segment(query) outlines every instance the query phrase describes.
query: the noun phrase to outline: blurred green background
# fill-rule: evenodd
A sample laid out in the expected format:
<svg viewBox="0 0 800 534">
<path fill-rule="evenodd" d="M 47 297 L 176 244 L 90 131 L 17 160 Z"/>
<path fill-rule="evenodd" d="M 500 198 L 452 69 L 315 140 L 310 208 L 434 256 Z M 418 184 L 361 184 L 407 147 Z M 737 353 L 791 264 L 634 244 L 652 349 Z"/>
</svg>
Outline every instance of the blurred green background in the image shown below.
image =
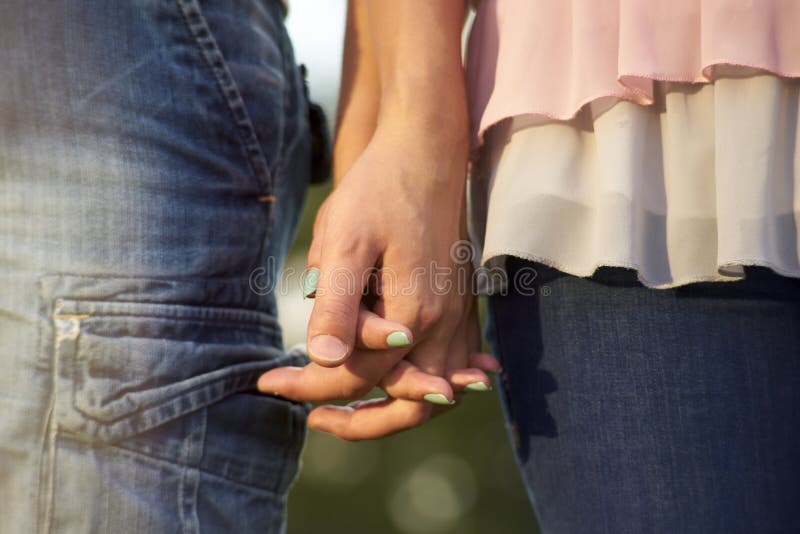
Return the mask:
<svg viewBox="0 0 800 534">
<path fill-rule="evenodd" d="M 425 534 L 472 533 L 512 534 L 537 532 L 536 524 L 512 455 L 496 392 L 467 394 L 457 408 L 418 429 L 378 441 L 351 443 L 310 431 L 303 457 L 302 471 L 290 497 L 288 534 L 331 533 Z M 345 6 L 345 0 L 292 0 L 287 25 L 294 41 L 297 59 L 308 66 L 312 97 L 323 105 L 330 120 L 334 115 L 338 88 Z M 303 341 L 306 323 L 312 304 L 304 299 L 296 276 L 293 284 L 280 294 L 279 307 L 287 346 Z M 328 190 L 326 186 L 311 188 L 298 236 L 287 263 L 288 268 L 303 271 L 314 214 Z"/>
</svg>

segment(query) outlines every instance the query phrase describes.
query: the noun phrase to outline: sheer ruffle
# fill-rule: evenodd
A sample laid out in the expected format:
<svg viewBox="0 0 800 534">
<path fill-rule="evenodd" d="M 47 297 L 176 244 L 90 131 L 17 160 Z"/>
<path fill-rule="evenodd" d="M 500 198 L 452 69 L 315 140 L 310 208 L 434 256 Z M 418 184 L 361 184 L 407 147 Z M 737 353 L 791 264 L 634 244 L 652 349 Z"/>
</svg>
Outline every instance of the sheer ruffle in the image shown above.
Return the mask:
<svg viewBox="0 0 800 534">
<path fill-rule="evenodd" d="M 741 79 L 722 78 L 713 84 L 655 82 L 655 105 L 645 107 L 622 100 L 597 117 L 589 105 L 570 121 L 531 126 L 520 116 L 490 130 L 473 174 L 471 202 L 475 235 L 485 236 L 482 258 L 484 265 L 509 255 L 542 262 L 574 275 L 589 276 L 600 265 L 636 268 L 643 284 L 663 289 L 693 282 L 736 280 L 743 276 L 742 265 L 763 265 L 785 276 L 800 277 L 800 81 L 765 74 Z"/>
<path fill-rule="evenodd" d="M 600 113 L 621 99 L 648 106 L 654 102 L 654 81 L 710 82 L 723 77 L 749 76 L 762 70 L 786 77 L 800 77 L 800 0 L 481 0 L 470 37 L 467 70 L 473 128 L 473 145 L 479 146 L 488 127 L 508 118 L 527 114 L 529 124 L 554 120 L 568 120 L 587 104 L 594 103 L 594 112 Z"/>
</svg>

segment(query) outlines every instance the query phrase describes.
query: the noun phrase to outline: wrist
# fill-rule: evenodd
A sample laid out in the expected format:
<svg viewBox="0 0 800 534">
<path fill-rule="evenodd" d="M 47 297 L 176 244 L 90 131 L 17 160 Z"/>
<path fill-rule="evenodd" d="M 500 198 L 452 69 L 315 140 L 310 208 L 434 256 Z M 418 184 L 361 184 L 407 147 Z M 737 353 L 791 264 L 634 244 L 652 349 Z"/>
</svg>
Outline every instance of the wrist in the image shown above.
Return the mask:
<svg viewBox="0 0 800 534">
<path fill-rule="evenodd" d="M 469 142 L 466 128 L 458 128 L 450 127 L 433 117 L 416 117 L 407 121 L 388 121 L 379 124 L 372 142 L 389 150 L 405 161 L 404 167 L 411 171 L 408 177 L 420 189 L 438 190 L 454 192 L 462 190 L 466 182 Z"/>
<path fill-rule="evenodd" d="M 437 159 L 445 155 L 466 166 L 469 148 L 469 122 L 465 105 L 461 106 L 452 102 L 433 105 L 428 101 L 417 100 L 416 103 L 393 101 L 385 105 L 382 103 L 375 130 L 375 137 L 396 143 L 404 150 L 410 150 L 412 154 Z"/>
<path fill-rule="evenodd" d="M 384 90 L 381 96 L 376 126 L 404 130 L 411 130 L 418 134 L 429 136 L 431 141 L 468 138 L 469 122 L 464 84 L 444 84 L 436 87 L 420 87 L 415 90 L 396 87 L 392 90 Z"/>
</svg>

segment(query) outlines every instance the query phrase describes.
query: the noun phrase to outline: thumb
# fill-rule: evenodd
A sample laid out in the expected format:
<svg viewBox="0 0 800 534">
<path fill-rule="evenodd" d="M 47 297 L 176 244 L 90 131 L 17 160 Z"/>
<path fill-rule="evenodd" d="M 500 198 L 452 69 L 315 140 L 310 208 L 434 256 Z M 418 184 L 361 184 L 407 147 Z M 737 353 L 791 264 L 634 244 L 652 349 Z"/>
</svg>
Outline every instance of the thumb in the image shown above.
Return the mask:
<svg viewBox="0 0 800 534">
<path fill-rule="evenodd" d="M 343 364 L 354 348 L 359 315 L 359 310 L 365 284 L 365 275 L 374 263 L 376 258 L 366 251 L 356 253 L 351 250 L 347 255 L 324 256 L 319 267 L 314 307 L 308 324 L 307 345 L 309 357 L 316 363 L 325 367 L 332 367 Z"/>
</svg>

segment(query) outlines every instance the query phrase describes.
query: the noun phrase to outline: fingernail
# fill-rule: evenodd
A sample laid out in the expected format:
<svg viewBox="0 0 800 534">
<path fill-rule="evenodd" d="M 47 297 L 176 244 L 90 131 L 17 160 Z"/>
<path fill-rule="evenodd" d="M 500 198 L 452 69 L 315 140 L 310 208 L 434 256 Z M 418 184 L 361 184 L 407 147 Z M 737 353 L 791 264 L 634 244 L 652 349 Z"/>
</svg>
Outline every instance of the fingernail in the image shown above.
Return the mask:
<svg viewBox="0 0 800 534">
<path fill-rule="evenodd" d="M 316 291 L 319 279 L 319 269 L 311 267 L 307 272 L 303 281 L 303 294 L 304 298 L 308 298 L 312 296 Z"/>
<path fill-rule="evenodd" d="M 487 386 L 484 382 L 478 382 L 470 383 L 464 388 L 467 390 L 477 392 L 485 392 L 491 390 L 491 387 Z"/>
<path fill-rule="evenodd" d="M 406 333 L 402 331 L 394 331 L 387 336 L 386 340 L 388 347 L 403 347 L 411 345 L 411 341 Z"/>
<path fill-rule="evenodd" d="M 334 336 L 325 334 L 321 334 L 312 338 L 308 346 L 308 350 L 314 358 L 329 362 L 339 362 L 347 353 L 347 345 L 338 338 Z"/>
<path fill-rule="evenodd" d="M 423 396 L 424 400 L 433 404 L 440 405 L 450 405 L 455 404 L 455 401 L 448 400 L 446 396 L 440 393 L 430 393 Z"/>
</svg>

